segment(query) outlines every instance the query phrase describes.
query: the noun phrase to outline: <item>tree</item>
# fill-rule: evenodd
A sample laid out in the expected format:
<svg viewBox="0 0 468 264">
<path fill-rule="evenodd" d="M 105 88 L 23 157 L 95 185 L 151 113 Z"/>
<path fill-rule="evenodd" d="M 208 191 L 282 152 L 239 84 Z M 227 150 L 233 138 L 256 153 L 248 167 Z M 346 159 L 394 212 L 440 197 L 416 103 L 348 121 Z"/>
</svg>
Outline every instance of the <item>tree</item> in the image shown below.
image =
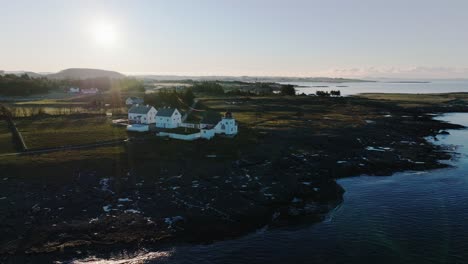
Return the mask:
<svg viewBox="0 0 468 264">
<path fill-rule="evenodd" d="M 281 88 L 281 94 L 284 95 L 295 95 L 296 91 L 295 90 L 294 85 L 282 85 Z"/>
<path fill-rule="evenodd" d="M 199 82 L 194 84 L 192 89 L 194 90 L 192 91 L 199 93 L 203 93 L 213 95 L 222 95 L 224 94 L 224 90 L 222 86 L 219 83 L 210 81 L 202 81 L 204 82 Z"/>
<path fill-rule="evenodd" d="M 188 87 L 184 92 L 182 96 L 183 101 L 188 105 L 189 105 L 193 104 L 195 97 L 194 92 L 193 94 L 192 88 Z"/>
<path fill-rule="evenodd" d="M 331 92 L 330 90 L 330 94 L 333 96 L 341 96 L 341 94 L 340 90 L 332 90 Z"/>
<path fill-rule="evenodd" d="M 55 81 L 49 80 L 45 78 L 31 78 L 27 75 L 18 76 L 11 74 L 7 74 L 0 77 L 0 95 L 15 96 L 25 96 L 33 94 L 41 94 L 49 92 L 49 90 L 56 89 L 59 87 L 58 83 Z"/>
<path fill-rule="evenodd" d="M 325 97 L 329 97 L 330 95 L 331 94 L 327 91 L 316 91 L 316 95 L 318 96 Z"/>
</svg>

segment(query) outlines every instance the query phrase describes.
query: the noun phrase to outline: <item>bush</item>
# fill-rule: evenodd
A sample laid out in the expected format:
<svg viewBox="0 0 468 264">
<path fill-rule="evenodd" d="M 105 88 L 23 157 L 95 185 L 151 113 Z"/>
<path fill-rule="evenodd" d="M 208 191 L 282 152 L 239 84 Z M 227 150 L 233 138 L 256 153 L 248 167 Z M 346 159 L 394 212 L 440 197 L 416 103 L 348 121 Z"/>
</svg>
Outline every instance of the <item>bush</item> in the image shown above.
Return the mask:
<svg viewBox="0 0 468 264">
<path fill-rule="evenodd" d="M 188 88 L 183 92 L 182 96 L 182 99 L 186 104 L 191 105 L 193 104 L 195 97 L 194 92 L 193 94 L 192 88 Z"/>
<path fill-rule="evenodd" d="M 316 91 L 316 95 L 318 96 L 325 97 L 329 97 L 330 95 L 331 94 L 327 91 Z"/>
<path fill-rule="evenodd" d="M 341 94 L 340 90 L 331 90 L 330 92 L 326 91 L 316 91 L 316 95 L 319 96 L 325 97 L 336 96 L 341 96 Z"/>
<path fill-rule="evenodd" d="M 281 88 L 281 95 L 295 95 L 296 91 L 295 90 L 294 85 L 283 85 Z"/>
<path fill-rule="evenodd" d="M 330 90 L 330 94 L 333 96 L 341 96 L 341 94 L 340 90 L 332 90 L 331 92 Z"/>
</svg>

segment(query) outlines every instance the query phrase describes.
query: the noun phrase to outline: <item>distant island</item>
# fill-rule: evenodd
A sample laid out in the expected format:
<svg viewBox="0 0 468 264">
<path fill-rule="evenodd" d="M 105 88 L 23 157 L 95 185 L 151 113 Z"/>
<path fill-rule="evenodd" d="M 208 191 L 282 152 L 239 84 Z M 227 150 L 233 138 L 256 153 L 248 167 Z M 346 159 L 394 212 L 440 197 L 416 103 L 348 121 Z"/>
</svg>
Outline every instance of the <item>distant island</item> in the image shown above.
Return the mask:
<svg viewBox="0 0 468 264">
<path fill-rule="evenodd" d="M 167 75 L 134 75 L 134 77 L 138 79 L 158 81 L 184 81 L 188 80 L 199 81 L 229 81 L 252 82 L 274 82 L 278 83 L 285 82 L 317 82 L 330 83 L 371 82 L 376 82 L 369 80 L 354 79 L 342 78 L 316 77 L 291 77 L 281 76 L 277 77 L 273 76 L 189 76 Z"/>
<path fill-rule="evenodd" d="M 118 79 L 125 78 L 126 76 L 120 73 L 114 71 L 102 70 L 98 69 L 76 68 L 69 68 L 71 69 L 66 69 L 61 71 L 57 73 L 46 75 L 45 77 L 52 79 L 80 79 L 97 78 L 104 77 L 112 79 Z"/>
<path fill-rule="evenodd" d="M 416 84 L 425 83 L 432 83 L 429 81 L 387 81 L 384 83 L 407 83 L 411 84 L 412 83 Z"/>
</svg>

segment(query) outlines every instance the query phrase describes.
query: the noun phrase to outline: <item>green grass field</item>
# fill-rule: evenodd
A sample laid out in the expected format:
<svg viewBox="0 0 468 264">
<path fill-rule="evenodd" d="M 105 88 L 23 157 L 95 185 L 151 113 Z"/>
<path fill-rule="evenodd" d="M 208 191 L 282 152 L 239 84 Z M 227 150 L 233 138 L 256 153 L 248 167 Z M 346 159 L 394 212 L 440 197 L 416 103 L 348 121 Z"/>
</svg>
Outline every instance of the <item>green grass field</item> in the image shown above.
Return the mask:
<svg viewBox="0 0 468 264">
<path fill-rule="evenodd" d="M 351 126 L 365 124 L 366 119 L 374 118 L 372 111 L 367 111 L 367 106 L 363 104 L 348 104 L 338 103 L 339 98 L 299 97 L 276 97 L 233 98 L 213 99 L 206 99 L 202 102 L 205 107 L 222 113 L 227 110 L 231 111 L 235 119 L 243 126 L 265 129 L 286 130 L 304 126 L 304 123 L 310 124 L 310 127 L 317 131 L 324 128 L 329 128 L 343 126 Z M 358 115 L 353 113 L 360 113 Z"/>
<path fill-rule="evenodd" d="M 382 100 L 396 102 L 401 106 L 406 107 L 416 107 L 432 105 L 437 104 L 448 103 L 453 100 L 459 100 L 464 101 L 468 104 L 468 93 L 457 93 L 435 94 L 408 94 L 386 93 L 365 93 L 357 96 L 361 97 L 376 100 Z"/>
<path fill-rule="evenodd" d="M 48 164 L 60 164 L 65 162 L 69 162 L 90 161 L 98 159 L 118 159 L 121 154 L 125 152 L 125 148 L 121 145 L 116 146 L 105 146 L 97 148 L 84 149 L 66 150 L 35 155 L 9 156 L 0 156 L 0 165 L 6 165 L 4 164 L 15 165 Z"/>
<path fill-rule="evenodd" d="M 16 152 L 14 144 L 13 144 L 11 131 L 8 129 L 7 124 L 4 120 L 0 120 L 0 153 L 7 153 Z"/>
<path fill-rule="evenodd" d="M 127 138 L 127 134 L 124 127 L 117 127 L 112 125 L 109 119 L 105 117 L 91 117 L 79 118 L 71 116 L 59 116 L 55 117 L 37 118 L 38 119 L 30 118 L 18 119 L 16 122 L 17 126 L 23 137 L 29 149 L 57 147 L 64 146 L 86 144 L 92 143 L 100 141 Z"/>
</svg>

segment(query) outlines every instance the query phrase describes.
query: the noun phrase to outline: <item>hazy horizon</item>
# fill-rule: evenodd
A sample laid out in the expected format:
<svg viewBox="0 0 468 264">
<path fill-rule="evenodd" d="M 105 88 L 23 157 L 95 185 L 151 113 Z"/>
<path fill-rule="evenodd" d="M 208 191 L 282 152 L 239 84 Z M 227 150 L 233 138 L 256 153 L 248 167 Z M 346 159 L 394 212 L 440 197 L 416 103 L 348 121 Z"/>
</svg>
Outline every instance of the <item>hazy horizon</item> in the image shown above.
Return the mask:
<svg viewBox="0 0 468 264">
<path fill-rule="evenodd" d="M 267 1 L 263 0 L 227 2 L 211 1 L 89 1 L 63 2 L 48 0 L 38 2 L 25 0 L 15 1 L 0 0 L 3 9 L 7 10 L 0 19 L 4 31 L 0 38 L 0 70 L 11 71 L 55 72 L 68 68 L 91 68 L 152 75 L 207 76 L 263 76 L 368 78 L 425 79 L 468 79 L 468 37 L 463 26 L 468 24 L 468 17 L 464 14 L 468 7 L 468 2 L 455 0 L 447 2 L 417 0 L 409 2 L 400 0 L 391 2 L 366 0 L 358 1 Z"/>
</svg>

